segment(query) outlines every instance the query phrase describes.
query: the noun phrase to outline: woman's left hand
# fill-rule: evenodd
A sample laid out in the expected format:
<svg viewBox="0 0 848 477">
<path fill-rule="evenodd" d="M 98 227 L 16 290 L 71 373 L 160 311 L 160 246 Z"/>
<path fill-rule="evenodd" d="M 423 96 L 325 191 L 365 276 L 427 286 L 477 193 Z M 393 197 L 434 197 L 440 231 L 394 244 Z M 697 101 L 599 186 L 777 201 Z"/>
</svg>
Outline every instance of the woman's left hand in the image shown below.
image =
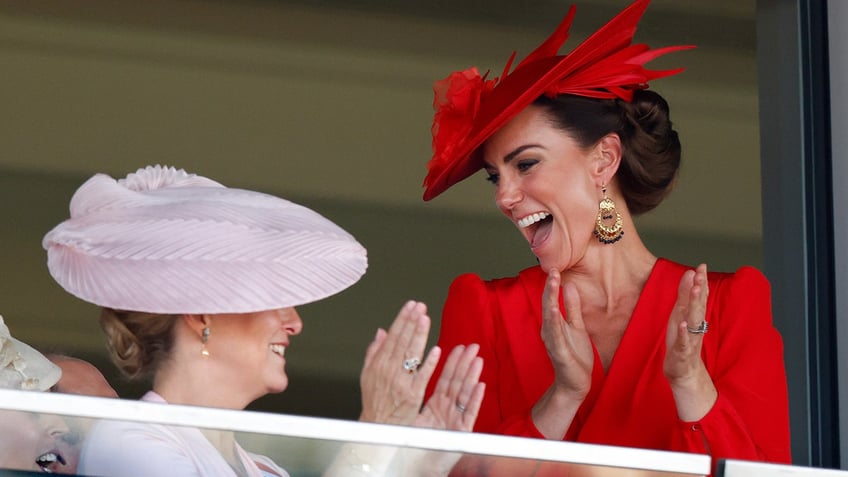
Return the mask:
<svg viewBox="0 0 848 477">
<path fill-rule="evenodd" d="M 670 316 L 667 330 L 666 349 L 663 371 L 671 386 L 680 419 L 689 422 L 700 420 L 712 407 L 717 397 L 717 392 L 701 357 L 701 351 L 704 337 L 709 328 L 706 319 L 706 306 L 708 294 L 707 267 L 702 263 L 694 271 L 690 270 L 684 273 L 679 285 L 677 301 Z"/>
<path fill-rule="evenodd" d="M 376 336 L 367 349 L 365 360 L 360 377 L 363 410 L 360 416 L 361 421 L 406 425 L 412 424 L 418 417 L 426 386 L 436 367 L 442 350 L 435 346 L 422 361 L 430 326 L 430 321 L 425 304 L 409 300 L 401 309 L 388 331 L 378 329 Z"/>
<path fill-rule="evenodd" d="M 466 431 L 472 431 L 482 402 L 485 390 L 485 384 L 479 381 L 483 366 L 483 359 L 477 355 L 479 348 L 479 344 L 473 344 L 466 346 L 460 345 L 454 348 L 449 355 L 432 395 L 413 424 L 420 427 Z"/>
</svg>

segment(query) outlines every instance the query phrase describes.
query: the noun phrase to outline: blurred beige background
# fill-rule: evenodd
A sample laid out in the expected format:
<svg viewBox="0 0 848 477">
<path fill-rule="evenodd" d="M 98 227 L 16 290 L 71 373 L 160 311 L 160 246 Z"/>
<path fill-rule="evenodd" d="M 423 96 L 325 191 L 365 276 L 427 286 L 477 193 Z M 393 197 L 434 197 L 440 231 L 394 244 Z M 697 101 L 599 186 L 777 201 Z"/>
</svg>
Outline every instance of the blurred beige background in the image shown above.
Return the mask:
<svg viewBox="0 0 848 477">
<path fill-rule="evenodd" d="M 358 373 L 364 351 L 377 326 L 387 326 L 404 299 L 426 300 L 434 320 L 433 341 L 447 287 L 455 275 L 469 271 L 488 277 L 507 276 L 536 263 L 523 240 L 495 210 L 491 186 L 478 174 L 428 204 L 421 201 L 421 185 L 430 151 L 432 82 L 473 64 L 498 76 L 513 49 L 520 59 L 548 35 L 566 12 L 568 1 L 372 0 L 275 1 L 197 0 L 79 0 L 0 1 L 0 310 L 16 337 L 45 350 L 67 352 L 96 362 L 125 397 L 136 397 L 145 387 L 123 384 L 105 357 L 96 309 L 66 294 L 49 277 L 40 243 L 45 232 L 67 216 L 67 204 L 75 188 L 96 171 L 120 177 L 148 164 L 172 165 L 210 177 L 229 186 L 262 190 L 308 205 L 348 229 L 369 249 L 370 267 L 364 279 L 350 289 L 323 302 L 301 308 L 306 328 L 287 354 L 291 386 L 285 394 L 262 399 L 255 408 L 281 412 L 350 418 L 358 415 Z M 661 208 L 640 219 L 640 231 L 655 254 L 690 263 L 704 261 L 720 271 L 761 262 L 760 188 L 754 18 L 754 0 L 654 0 L 636 38 L 655 46 L 690 43 L 699 47 L 656 62 L 656 68 L 684 65 L 689 71 L 653 85 L 668 98 L 684 147 L 684 163 L 677 189 Z M 577 17 L 565 52 L 629 3 L 623 0 L 586 0 L 577 2 Z"/>
</svg>

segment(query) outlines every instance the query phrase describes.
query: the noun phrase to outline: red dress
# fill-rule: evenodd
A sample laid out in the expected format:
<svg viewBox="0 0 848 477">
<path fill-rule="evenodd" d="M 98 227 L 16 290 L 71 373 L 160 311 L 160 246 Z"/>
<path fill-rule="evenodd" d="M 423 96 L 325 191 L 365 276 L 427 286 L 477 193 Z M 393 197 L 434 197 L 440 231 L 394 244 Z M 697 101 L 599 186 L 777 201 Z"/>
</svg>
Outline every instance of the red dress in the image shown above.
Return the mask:
<svg viewBox="0 0 848 477">
<path fill-rule="evenodd" d="M 678 417 L 671 389 L 663 373 L 666 331 L 681 277 L 688 267 L 663 259 L 658 259 L 645 285 L 608 370 L 604 371 L 596 349 L 591 391 L 579 409 L 564 439 L 577 442 L 709 454 L 713 459 L 728 458 L 790 463 L 788 400 L 781 336 L 771 324 L 770 287 L 764 276 L 754 268 L 744 266 L 735 273 L 710 273 L 707 309 L 708 332 L 704 337 L 702 357 L 719 394 L 714 407 L 698 422 L 682 422 Z M 446 351 L 460 344 L 478 343 L 485 364 L 481 380 L 486 383 L 486 393 L 474 431 L 542 438 L 531 419 L 531 409 L 554 380 L 554 371 L 540 335 L 542 319 L 541 304 L 546 275 L 538 266 L 524 270 L 516 277 L 485 281 L 470 273 L 458 277 L 451 286 L 443 314 L 439 344 Z"/>
</svg>

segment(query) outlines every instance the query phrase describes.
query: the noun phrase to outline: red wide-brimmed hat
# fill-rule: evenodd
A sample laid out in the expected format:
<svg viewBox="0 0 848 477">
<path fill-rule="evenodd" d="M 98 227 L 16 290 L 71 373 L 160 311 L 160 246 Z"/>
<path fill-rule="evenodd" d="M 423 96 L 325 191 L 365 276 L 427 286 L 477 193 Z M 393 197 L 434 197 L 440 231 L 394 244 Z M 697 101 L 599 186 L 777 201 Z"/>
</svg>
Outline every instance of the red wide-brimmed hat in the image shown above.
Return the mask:
<svg viewBox="0 0 848 477">
<path fill-rule="evenodd" d="M 509 59 L 500 78 L 487 79 L 488 72 L 482 76 L 475 67 L 451 74 L 434 85 L 433 157 L 428 164 L 428 173 L 424 181 L 424 200 L 430 200 L 483 167 L 482 158 L 475 152 L 489 137 L 542 95 L 553 97 L 563 94 L 606 99 L 618 98 L 631 102 L 634 90 L 648 88 L 648 81 L 680 73 L 684 68 L 665 70 L 647 70 L 644 65 L 655 58 L 671 52 L 693 48 L 689 45 L 652 49 L 646 44 L 631 44 L 637 24 L 651 0 L 637 0 L 566 55 L 557 54 L 567 37 L 576 10 L 573 5 L 557 29 L 510 73 L 515 53 Z"/>
</svg>

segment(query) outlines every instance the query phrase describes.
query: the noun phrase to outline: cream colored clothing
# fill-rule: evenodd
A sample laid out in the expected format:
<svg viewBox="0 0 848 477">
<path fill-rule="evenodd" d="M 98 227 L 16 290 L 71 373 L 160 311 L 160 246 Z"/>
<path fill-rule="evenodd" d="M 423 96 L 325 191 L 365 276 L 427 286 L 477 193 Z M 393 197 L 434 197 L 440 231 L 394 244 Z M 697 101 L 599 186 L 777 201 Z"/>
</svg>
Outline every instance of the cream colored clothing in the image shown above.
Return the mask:
<svg viewBox="0 0 848 477">
<path fill-rule="evenodd" d="M 83 475 L 94 475 L 108 477 L 166 476 L 173 477 L 236 477 L 235 473 L 224 458 L 200 431 L 195 428 L 117 421 L 101 421 L 94 426 L 86 438 L 81 454 L 78 472 Z M 249 453 L 236 444 L 237 449 L 250 477 L 264 477 L 272 474 L 264 472 L 257 463 L 283 477 L 289 477 L 288 473 L 266 457 Z M 167 404 L 162 397 L 151 391 L 142 397 L 143 401 Z"/>
</svg>

